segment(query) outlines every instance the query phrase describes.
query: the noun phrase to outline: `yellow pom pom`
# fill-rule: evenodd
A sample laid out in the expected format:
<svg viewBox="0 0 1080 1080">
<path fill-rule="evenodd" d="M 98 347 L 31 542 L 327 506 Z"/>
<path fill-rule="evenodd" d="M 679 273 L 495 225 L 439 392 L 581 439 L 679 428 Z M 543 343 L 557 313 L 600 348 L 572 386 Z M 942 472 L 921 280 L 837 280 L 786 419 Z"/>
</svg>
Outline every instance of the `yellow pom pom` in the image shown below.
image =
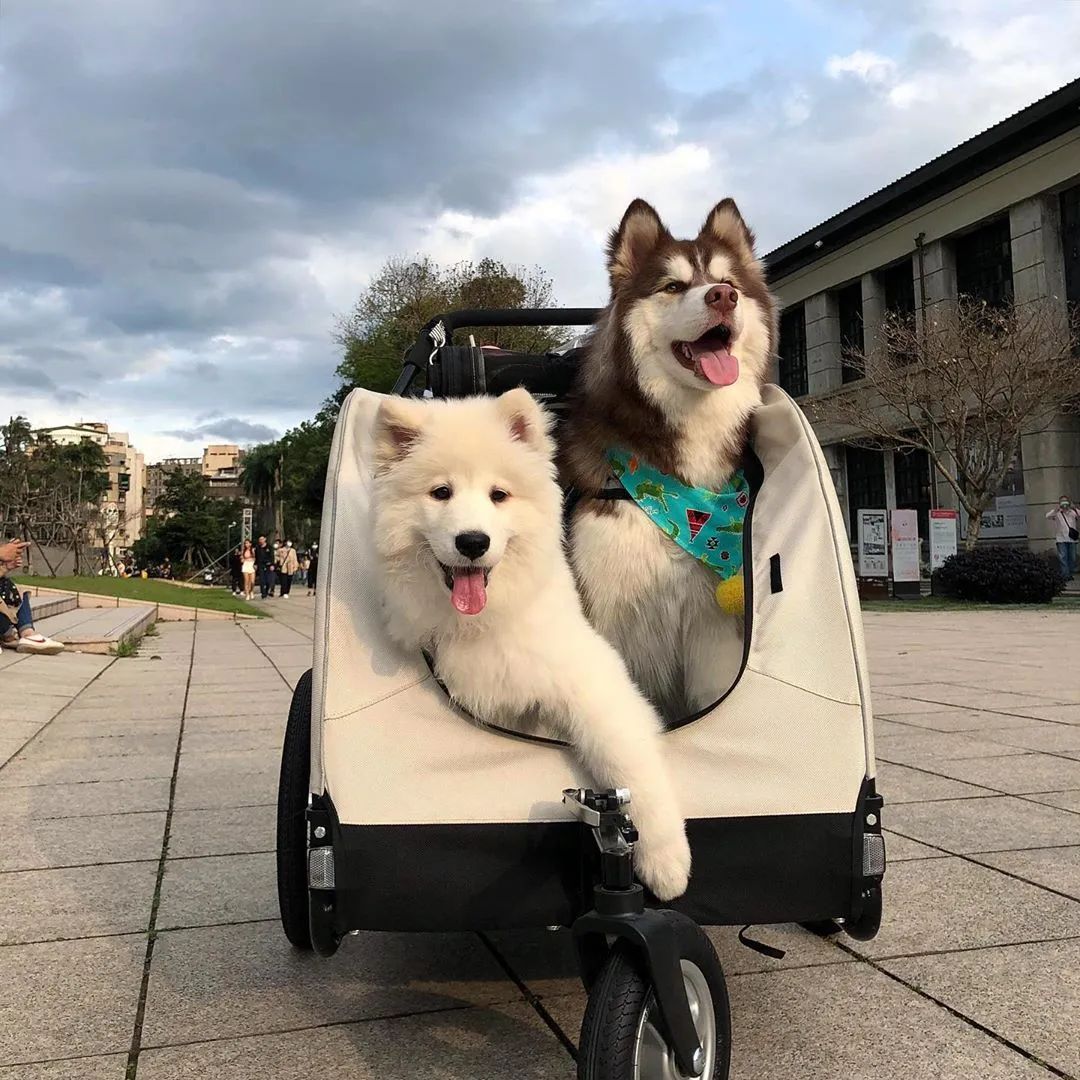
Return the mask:
<svg viewBox="0 0 1080 1080">
<path fill-rule="evenodd" d="M 738 573 L 718 584 L 715 591 L 715 598 L 718 605 L 726 614 L 735 615 L 741 615 L 744 610 L 745 601 L 743 579 L 742 574 Z"/>
</svg>

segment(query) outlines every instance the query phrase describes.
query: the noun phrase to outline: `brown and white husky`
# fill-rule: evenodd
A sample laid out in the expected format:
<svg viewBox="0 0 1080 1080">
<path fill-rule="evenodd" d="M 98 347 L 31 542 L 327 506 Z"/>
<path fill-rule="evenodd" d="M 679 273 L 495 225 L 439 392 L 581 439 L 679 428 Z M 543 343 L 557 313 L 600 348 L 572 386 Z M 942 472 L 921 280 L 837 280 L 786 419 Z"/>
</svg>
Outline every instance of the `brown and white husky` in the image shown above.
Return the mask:
<svg viewBox="0 0 1080 1080">
<path fill-rule="evenodd" d="M 618 447 L 688 485 L 717 491 L 729 478 L 743 456 L 750 416 L 760 402 L 760 386 L 767 380 L 776 335 L 777 309 L 754 251 L 754 238 L 732 199 L 722 200 L 710 213 L 696 239 L 675 240 L 651 205 L 639 199 L 631 204 L 610 239 L 607 252 L 612 296 L 586 351 L 561 443 L 561 478 L 582 496 L 571 521 L 571 560 L 588 616 L 596 628 L 620 651 L 639 685 L 670 720 L 716 702 L 735 679 L 742 657 L 742 619 L 722 613 L 715 600 L 716 575 L 671 540 L 634 503 L 596 497 L 611 481 L 607 450 Z"/>
</svg>

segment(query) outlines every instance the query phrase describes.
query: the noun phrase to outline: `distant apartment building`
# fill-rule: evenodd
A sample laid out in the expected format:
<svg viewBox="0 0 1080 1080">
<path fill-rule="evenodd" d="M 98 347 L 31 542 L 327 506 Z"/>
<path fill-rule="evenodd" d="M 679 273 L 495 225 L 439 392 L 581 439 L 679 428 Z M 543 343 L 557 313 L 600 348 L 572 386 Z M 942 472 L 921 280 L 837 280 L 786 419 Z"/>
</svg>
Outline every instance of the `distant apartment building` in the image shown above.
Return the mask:
<svg viewBox="0 0 1080 1080">
<path fill-rule="evenodd" d="M 838 214 L 765 256 L 771 284 L 781 303 L 777 382 L 799 400 L 859 391 L 859 371 L 844 361 L 847 351 L 870 351 L 886 313 L 910 316 L 919 322 L 935 309 L 965 295 L 994 304 L 1043 298 L 1062 307 L 1080 305 L 1080 83 L 1079 79 Z M 983 517 L 981 541 L 1025 541 L 1036 550 L 1051 545 L 1052 527 L 1044 515 L 1063 491 L 1080 500 L 1080 419 L 1064 414 L 1024 436 L 1015 464 L 991 511 Z M 860 509 L 911 508 L 918 512 L 921 537 L 927 538 L 930 508 L 957 508 L 956 495 L 921 451 L 865 449 L 818 430 L 853 540 Z"/>
<path fill-rule="evenodd" d="M 144 535 L 144 495 L 146 476 L 144 457 L 131 443 L 127 433 L 110 431 L 108 424 L 99 421 L 40 429 L 35 433 L 39 437 L 47 437 L 59 445 L 75 445 L 84 440 L 89 440 L 101 447 L 106 457 L 109 486 L 101 501 L 100 545 L 113 554 L 126 550 Z"/>
<path fill-rule="evenodd" d="M 238 445 L 228 444 L 212 444 L 203 449 L 201 467 L 202 475 L 206 477 L 214 477 L 220 472 L 237 472 L 243 453 Z"/>
</svg>

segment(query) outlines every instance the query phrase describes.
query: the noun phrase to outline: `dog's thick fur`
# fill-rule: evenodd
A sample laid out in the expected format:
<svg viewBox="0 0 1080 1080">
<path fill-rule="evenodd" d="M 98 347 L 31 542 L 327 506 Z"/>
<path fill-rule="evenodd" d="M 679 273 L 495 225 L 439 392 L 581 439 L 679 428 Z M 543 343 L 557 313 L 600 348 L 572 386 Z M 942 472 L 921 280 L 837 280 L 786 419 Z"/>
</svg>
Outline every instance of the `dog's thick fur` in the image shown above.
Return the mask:
<svg viewBox="0 0 1080 1080">
<path fill-rule="evenodd" d="M 742 660 L 741 619 L 722 615 L 714 599 L 716 576 L 662 533 L 634 503 L 594 498 L 611 474 L 605 451 L 619 446 L 687 484 L 717 490 L 728 479 L 744 454 L 749 418 L 760 402 L 760 387 L 767 378 L 776 334 L 777 310 L 754 252 L 754 238 L 733 201 L 725 198 L 711 212 L 694 240 L 675 240 L 650 204 L 637 199 L 627 210 L 607 249 L 612 296 L 586 351 L 561 445 L 563 483 L 581 493 L 571 527 L 571 559 L 589 619 L 623 656 L 637 682 L 672 720 L 715 703 L 733 681 Z M 720 386 L 679 360 L 681 346 L 722 327 L 732 356 L 737 358 L 738 377 Z M 712 288 L 729 284 L 737 294 L 721 313 Z"/>
<path fill-rule="evenodd" d="M 586 621 L 562 545 L 561 492 L 556 481 L 548 416 L 526 391 L 518 389 L 495 398 L 424 402 L 390 397 L 380 407 L 374 426 L 376 463 L 374 523 L 389 632 L 400 644 L 431 650 L 437 672 L 454 698 L 479 719 L 515 727 L 523 716 L 536 715 L 574 746 L 598 784 L 630 788 L 632 815 L 640 835 L 634 858 L 639 877 L 662 901 L 681 894 L 687 886 L 691 859 L 684 824 L 663 760 L 659 718 L 631 680 L 619 655 Z M 459 610 L 447 582 L 480 566 L 488 576 L 480 611 L 470 615 Z M 480 533 L 491 539 L 487 551 L 470 560 L 457 547 L 459 536 Z M 477 595 L 469 591 L 460 598 L 476 607 Z"/>
</svg>

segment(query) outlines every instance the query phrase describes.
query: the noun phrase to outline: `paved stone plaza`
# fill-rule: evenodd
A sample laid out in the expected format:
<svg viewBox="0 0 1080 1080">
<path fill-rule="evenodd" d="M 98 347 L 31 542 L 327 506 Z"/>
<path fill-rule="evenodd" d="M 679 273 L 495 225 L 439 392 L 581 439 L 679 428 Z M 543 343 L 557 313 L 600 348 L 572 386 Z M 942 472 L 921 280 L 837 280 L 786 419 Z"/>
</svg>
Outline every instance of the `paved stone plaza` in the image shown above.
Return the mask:
<svg viewBox="0 0 1080 1080">
<path fill-rule="evenodd" d="M 349 939 L 331 961 L 295 953 L 277 923 L 274 865 L 274 809 L 280 744 L 292 686 L 311 662 L 312 601 L 272 601 L 274 621 L 161 624 L 136 658 L 0 656 L 0 838 L 0 1080 L 270 1080 L 394 1078 L 570 1078 L 583 1001 L 565 935 L 363 935 Z M 730 980 L 735 1037 L 732 1075 L 740 1080 L 1007 1080 L 1080 1075 L 1080 615 L 1000 612 L 983 614 L 871 614 L 866 616 L 889 847 L 885 926 L 874 942 L 824 941 L 793 927 L 760 929 L 761 938 L 789 950 L 779 963 L 742 948 L 728 928 L 712 932 Z"/>
</svg>

